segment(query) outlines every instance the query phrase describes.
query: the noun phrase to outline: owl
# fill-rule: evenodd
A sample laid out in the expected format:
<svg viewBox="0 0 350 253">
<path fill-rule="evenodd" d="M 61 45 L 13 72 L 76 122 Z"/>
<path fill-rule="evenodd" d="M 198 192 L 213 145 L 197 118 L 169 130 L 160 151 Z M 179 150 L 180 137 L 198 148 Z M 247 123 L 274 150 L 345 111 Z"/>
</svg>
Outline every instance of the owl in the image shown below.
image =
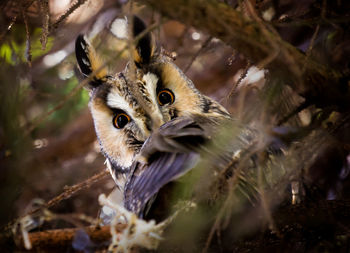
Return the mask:
<svg viewBox="0 0 350 253">
<path fill-rule="evenodd" d="M 75 46 L 76 57 L 80 71 L 88 80 L 87 88 L 90 94 L 89 109 L 90 109 L 101 150 L 107 160 L 112 176 L 123 195 L 123 203 L 126 208 L 142 217 L 146 206 L 163 186 L 185 174 L 189 170 L 194 167 L 200 158 L 198 148 L 210 140 L 212 133 L 223 120 L 231 118 L 229 114 L 224 107 L 212 99 L 202 94 L 197 90 L 192 82 L 157 45 L 151 32 L 146 32 L 146 24 L 137 17 L 133 17 L 131 24 L 131 29 L 125 29 L 130 32 L 129 38 L 136 38 L 132 48 L 130 61 L 122 72 L 111 74 L 91 44 L 84 35 L 78 35 Z"/>
</svg>

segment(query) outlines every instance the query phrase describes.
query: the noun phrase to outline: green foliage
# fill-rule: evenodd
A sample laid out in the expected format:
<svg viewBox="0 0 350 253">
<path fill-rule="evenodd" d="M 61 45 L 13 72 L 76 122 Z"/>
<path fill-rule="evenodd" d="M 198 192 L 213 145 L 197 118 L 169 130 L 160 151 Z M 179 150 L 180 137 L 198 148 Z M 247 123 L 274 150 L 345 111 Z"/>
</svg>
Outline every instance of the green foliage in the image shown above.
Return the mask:
<svg viewBox="0 0 350 253">
<path fill-rule="evenodd" d="M 81 88 L 75 95 L 66 102 L 62 108 L 53 112 L 48 119 L 51 123 L 56 125 L 59 127 L 65 124 L 70 120 L 74 118 L 79 111 L 86 108 L 89 98 L 88 92 Z M 78 84 L 77 78 L 73 77 L 66 81 L 65 87 L 57 89 L 53 92 L 60 98 L 59 101 L 70 94 L 73 90 Z M 57 101 L 49 103 L 47 107 L 48 111 L 52 109 L 57 105 Z"/>
<path fill-rule="evenodd" d="M 40 39 L 42 32 L 42 28 L 34 28 L 34 30 L 30 36 L 30 44 L 25 40 L 23 35 L 27 33 L 25 30 L 24 25 L 15 25 L 12 30 L 13 36 L 13 40 L 4 42 L 0 47 L 0 57 L 8 64 L 12 65 L 16 65 L 22 62 L 27 62 L 26 52 L 28 52 L 28 45 L 30 45 L 29 49 L 33 60 L 34 60 L 45 54 L 51 50 L 53 43 L 53 37 L 49 36 L 45 51 L 44 49 L 43 51 Z"/>
<path fill-rule="evenodd" d="M 5 43 L 1 45 L 0 50 L 0 57 L 4 59 L 6 63 L 10 64 L 11 65 L 15 65 L 15 63 L 12 58 L 12 50 L 9 44 L 7 43 Z"/>
</svg>

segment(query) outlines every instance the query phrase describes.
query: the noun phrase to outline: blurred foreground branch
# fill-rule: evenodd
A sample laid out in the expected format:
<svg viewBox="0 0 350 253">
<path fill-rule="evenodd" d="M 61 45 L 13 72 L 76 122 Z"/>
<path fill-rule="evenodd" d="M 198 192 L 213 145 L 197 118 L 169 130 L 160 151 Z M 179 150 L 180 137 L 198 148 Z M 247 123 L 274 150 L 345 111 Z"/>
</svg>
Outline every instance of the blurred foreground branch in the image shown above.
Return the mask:
<svg viewBox="0 0 350 253">
<path fill-rule="evenodd" d="M 90 187 L 94 184 L 105 178 L 110 174 L 107 170 L 103 170 L 103 171 L 75 185 L 69 187 L 65 187 L 64 191 L 60 194 L 47 202 L 43 205 L 39 207 L 35 208 L 21 217 L 9 223 L 3 230 L 4 234 L 9 234 L 13 225 L 14 225 L 16 221 L 21 219 L 22 218 L 27 215 L 31 215 L 39 211 L 43 208 L 50 208 L 56 205 L 62 201 L 68 199 L 78 192 L 82 190 L 88 189 Z"/>
<path fill-rule="evenodd" d="M 345 74 L 328 66 L 321 64 L 311 57 L 308 57 L 297 48 L 283 40 L 269 23 L 261 19 L 252 5 L 249 1 L 245 1 L 249 16 L 238 11 L 225 4 L 212 0 L 205 1 L 199 0 L 171 0 L 167 1 L 147 0 L 139 0 L 139 2 L 146 3 L 164 15 L 207 32 L 212 36 L 220 39 L 239 51 L 255 64 L 267 69 L 272 73 L 279 74 L 285 83 L 292 86 L 297 93 L 307 99 L 309 102 L 321 107 L 334 106 L 344 110 L 350 106 L 350 90 L 346 81 Z"/>
<path fill-rule="evenodd" d="M 335 240 L 337 241 L 346 239 L 349 232 L 347 228 L 349 224 L 350 217 L 347 211 L 350 203 L 342 200 L 343 201 L 319 201 L 315 203 L 290 205 L 284 205 L 273 215 L 276 222 L 276 226 L 282 231 L 285 236 L 279 237 L 272 233 L 266 233 L 258 238 L 253 237 L 254 242 L 247 240 L 239 240 L 233 245 L 236 251 L 244 251 L 250 249 L 253 245 L 263 251 L 272 245 L 272 249 L 284 251 L 294 242 L 289 241 L 291 235 L 303 233 L 305 237 L 305 241 L 299 246 L 300 248 L 307 247 L 307 240 L 314 241 L 319 235 L 317 231 L 319 225 L 332 231 L 337 229 L 338 233 L 336 238 L 331 237 L 331 233 L 327 233 L 325 240 Z M 111 226 L 105 226 L 100 227 L 92 226 L 87 226 L 89 227 L 77 228 L 59 229 L 28 233 L 28 238 L 31 243 L 32 250 L 45 250 L 71 247 L 72 243 L 84 247 L 101 248 L 105 248 L 111 238 Z M 131 224 L 121 224 L 113 224 L 116 234 L 124 235 L 127 228 Z M 19 248 L 25 249 L 22 236 L 16 238 Z M 85 239 L 81 238 L 88 238 L 88 244 Z M 313 225 L 318 223 L 318 226 Z"/>
<path fill-rule="evenodd" d="M 73 195 L 82 190 L 84 190 L 90 187 L 94 184 L 105 178 L 110 174 L 107 170 L 103 170 L 103 171 L 93 176 L 82 182 L 75 185 L 69 187 L 65 187 L 64 192 L 47 202 L 46 206 L 44 207 L 49 208 L 56 205 L 63 200 L 70 198 Z M 36 210 L 31 211 L 35 213 Z"/>
<path fill-rule="evenodd" d="M 32 249 L 36 249 L 66 247 L 71 245 L 75 237 L 79 231 L 84 231 L 94 243 L 99 243 L 108 241 L 111 237 L 110 230 L 110 226 L 96 227 L 89 226 L 91 227 L 79 228 L 60 229 L 41 231 L 43 232 L 35 232 L 29 233 L 29 239 L 31 243 Z M 116 231 L 121 232 L 126 225 L 124 224 L 119 224 L 120 226 L 116 226 Z M 19 238 L 21 242 L 19 246 L 22 248 L 26 248 L 23 244 L 23 238 Z"/>
</svg>

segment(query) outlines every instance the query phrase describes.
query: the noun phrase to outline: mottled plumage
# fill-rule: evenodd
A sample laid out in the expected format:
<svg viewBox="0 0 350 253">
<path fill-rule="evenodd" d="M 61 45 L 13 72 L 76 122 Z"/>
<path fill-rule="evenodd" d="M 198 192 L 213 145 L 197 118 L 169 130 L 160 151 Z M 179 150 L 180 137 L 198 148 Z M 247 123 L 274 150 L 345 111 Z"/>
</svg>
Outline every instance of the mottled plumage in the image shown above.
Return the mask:
<svg viewBox="0 0 350 253">
<path fill-rule="evenodd" d="M 192 83 L 168 56 L 163 55 L 156 47 L 151 33 L 146 33 L 145 37 L 138 40 L 132 53 L 133 61 L 129 62 L 124 71 L 116 74 L 109 73 L 91 45 L 83 35 L 79 36 L 76 41 L 76 53 L 78 64 L 82 73 L 90 79 L 90 101 L 89 105 L 101 149 L 111 166 L 111 172 L 119 188 L 124 193 L 124 204 L 127 209 L 141 215 L 146 204 L 154 194 L 158 192 L 161 187 L 180 176 L 193 167 L 199 158 L 197 148 L 210 138 L 211 133 L 222 120 L 230 118 L 226 110 L 215 101 L 199 92 Z M 135 16 L 133 20 L 133 38 L 143 32 L 146 28 L 143 22 Z"/>
</svg>

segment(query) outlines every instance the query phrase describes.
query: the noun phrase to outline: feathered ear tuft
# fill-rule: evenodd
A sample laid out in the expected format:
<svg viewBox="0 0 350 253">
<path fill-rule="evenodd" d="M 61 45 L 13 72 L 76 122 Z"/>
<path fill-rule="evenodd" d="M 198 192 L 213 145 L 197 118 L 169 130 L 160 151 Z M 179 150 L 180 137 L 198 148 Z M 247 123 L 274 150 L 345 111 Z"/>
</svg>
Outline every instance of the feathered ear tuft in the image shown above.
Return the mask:
<svg viewBox="0 0 350 253">
<path fill-rule="evenodd" d="M 76 40 L 75 47 L 76 58 L 81 72 L 85 77 L 89 77 L 91 80 L 89 84 L 90 88 L 94 88 L 100 85 L 105 79 L 107 75 L 107 69 L 104 65 L 100 58 L 95 51 L 93 47 L 90 43 L 85 37 L 84 35 L 79 35 Z M 93 74 L 93 76 L 90 75 Z"/>
<path fill-rule="evenodd" d="M 142 65 L 147 64 L 149 63 L 154 53 L 154 50 L 155 46 L 153 41 L 152 34 L 149 32 L 142 36 L 138 41 L 135 48 L 136 50 L 134 53 L 134 59 L 136 63 L 142 66 Z M 134 38 L 136 37 L 146 30 L 146 26 L 144 22 L 139 18 L 135 15 L 133 18 L 133 30 L 132 28 Z"/>
<path fill-rule="evenodd" d="M 132 29 L 129 30 L 128 27 L 130 24 L 126 18 L 119 18 L 114 20 L 111 25 L 110 29 L 113 35 L 119 39 L 135 38 L 145 31 L 147 27 L 145 23 L 137 16 L 133 16 L 132 21 Z M 137 66 L 141 68 L 149 63 L 154 54 L 155 50 L 155 45 L 153 37 L 151 32 L 148 32 L 141 37 L 137 42 L 135 46 L 135 50 L 132 52 L 132 56 Z"/>
</svg>

